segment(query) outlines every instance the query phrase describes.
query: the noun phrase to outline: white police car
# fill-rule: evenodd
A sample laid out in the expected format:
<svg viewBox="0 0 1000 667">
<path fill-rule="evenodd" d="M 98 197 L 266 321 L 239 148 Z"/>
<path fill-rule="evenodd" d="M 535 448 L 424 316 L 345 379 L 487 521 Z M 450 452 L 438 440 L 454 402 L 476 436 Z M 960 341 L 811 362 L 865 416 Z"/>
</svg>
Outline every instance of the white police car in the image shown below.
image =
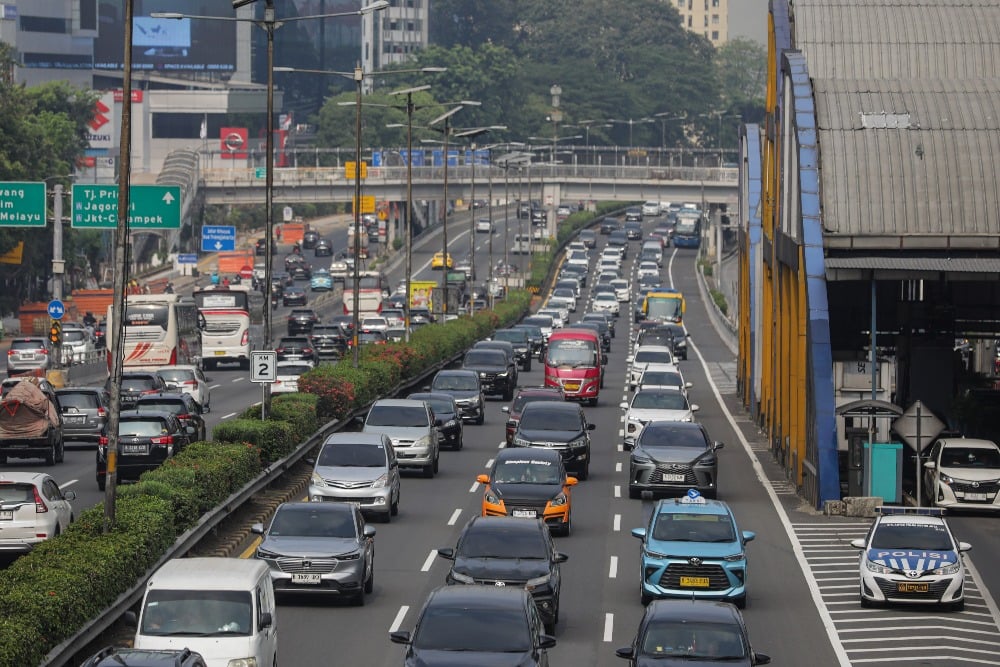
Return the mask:
<svg viewBox="0 0 1000 667">
<path fill-rule="evenodd" d="M 887 603 L 916 604 L 943 604 L 956 611 L 964 609 L 964 589 L 965 569 L 962 553 L 972 548 L 967 542 L 956 542 L 939 509 L 890 507 L 882 507 L 866 538 L 852 540 L 851 546 L 862 551 L 859 564 L 860 576 L 860 603 L 864 607 Z"/>
</svg>

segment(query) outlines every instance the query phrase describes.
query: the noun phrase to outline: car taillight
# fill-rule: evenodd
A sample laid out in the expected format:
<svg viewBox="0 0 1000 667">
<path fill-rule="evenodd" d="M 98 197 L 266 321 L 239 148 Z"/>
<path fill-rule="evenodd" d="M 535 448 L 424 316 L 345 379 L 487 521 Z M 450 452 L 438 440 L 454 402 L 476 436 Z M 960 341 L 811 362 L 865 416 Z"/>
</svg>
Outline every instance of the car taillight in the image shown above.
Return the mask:
<svg viewBox="0 0 1000 667">
<path fill-rule="evenodd" d="M 179 420 L 188 420 L 192 418 L 192 415 L 188 414 L 178 414 L 176 415 Z"/>
<path fill-rule="evenodd" d="M 97 416 L 102 418 L 107 416 L 107 412 L 103 407 L 99 407 L 97 410 Z"/>
<path fill-rule="evenodd" d="M 160 391 L 157 389 L 148 389 L 146 390 L 141 391 L 142 396 L 143 395 L 157 394 Z"/>
<path fill-rule="evenodd" d="M 167 436 L 159 437 L 155 437 L 150 439 L 151 444 L 156 445 L 172 445 L 174 441 L 172 436 Z"/>
<path fill-rule="evenodd" d="M 282 347 L 278 347 L 280 348 L 276 349 L 276 354 L 283 354 L 285 353 L 285 349 Z"/>
<path fill-rule="evenodd" d="M 243 333 L 241 340 L 241 345 L 245 346 L 249 344 L 249 330 L 245 330 Z"/>
<path fill-rule="evenodd" d="M 308 348 L 303 348 L 302 353 L 305 354 L 310 354 L 314 351 L 312 349 L 307 347 Z"/>
<path fill-rule="evenodd" d="M 107 447 L 109 443 L 109 439 L 105 436 L 101 436 L 100 435 L 98 445 L 99 443 L 99 447 Z"/>
<path fill-rule="evenodd" d="M 171 349 L 171 353 L 169 359 L 169 365 L 176 365 L 177 361 L 177 347 Z"/>
<path fill-rule="evenodd" d="M 33 487 L 34 500 L 36 507 L 36 513 L 44 513 L 48 512 L 48 508 L 38 491 L 38 489 Z"/>
<path fill-rule="evenodd" d="M 44 349 L 37 350 L 36 353 L 41 354 L 47 355 L 49 352 L 48 350 L 43 348 Z"/>
<path fill-rule="evenodd" d="M 12 350 L 8 350 L 8 356 L 12 356 L 17 353 L 15 352 L 17 351 L 10 349 Z"/>
</svg>

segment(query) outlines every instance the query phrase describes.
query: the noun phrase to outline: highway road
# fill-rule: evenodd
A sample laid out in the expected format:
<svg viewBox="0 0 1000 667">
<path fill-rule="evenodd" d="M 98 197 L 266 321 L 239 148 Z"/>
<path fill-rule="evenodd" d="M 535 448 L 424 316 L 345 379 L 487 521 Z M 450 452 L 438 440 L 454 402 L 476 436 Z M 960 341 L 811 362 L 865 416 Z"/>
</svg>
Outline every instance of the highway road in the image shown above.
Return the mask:
<svg viewBox="0 0 1000 667">
<path fill-rule="evenodd" d="M 689 304 L 685 321 L 693 343 L 689 360 L 681 363 L 686 378 L 694 383 L 690 398 L 702 408 L 696 415 L 714 439 L 727 443 L 720 455 L 720 498 L 731 504 L 742 529 L 756 531 L 757 539 L 749 545 L 749 602 L 745 615 L 755 650 L 771 655 L 777 665 L 935 665 L 1000 664 L 993 651 L 1000 640 L 995 594 L 1000 584 L 990 565 L 1000 551 L 1000 535 L 992 517 L 962 516 L 950 520 L 959 539 L 972 542 L 966 611 L 942 614 L 931 608 L 862 610 L 857 601 L 857 553 L 846 544 L 868 527 L 865 520 L 822 516 L 801 502 L 777 468 L 735 399 L 735 359 L 711 325 L 697 286 L 695 251 L 669 249 L 662 277 L 684 292 Z M 482 490 L 474 479 L 487 469 L 503 440 L 503 402 L 490 400 L 484 426 L 466 425 L 464 450 L 442 452 L 440 474 L 433 479 L 405 476 L 399 516 L 389 525 L 377 524 L 375 587 L 364 608 L 316 598 L 283 598 L 279 615 L 281 664 L 400 665 L 403 648 L 388 641 L 388 631 L 411 628 L 428 591 L 443 583 L 448 563 L 434 556 L 437 547 L 453 546 L 463 524 L 478 512 Z M 570 556 L 563 568 L 561 617 L 550 656 L 552 665 L 622 665 L 613 650 L 629 643 L 642 612 L 638 591 L 639 543 L 628 533 L 643 523 L 653 503 L 627 499 L 627 453 L 621 451 L 623 414 L 618 404 L 629 396 L 625 386 L 630 308 L 623 310 L 611 353 L 606 386 L 598 406 L 584 409 L 594 424 L 591 477 L 573 489 L 574 534 L 556 541 L 557 548 Z M 93 451 L 70 451 L 64 464 L 52 469 L 60 482 L 79 492 L 78 507 L 100 501 L 93 478 Z M 246 378 L 238 370 L 211 371 L 214 387 L 210 425 L 247 406 Z M 415 278 L 434 276 L 426 266 L 438 243 L 414 252 Z M 469 246 L 468 225 L 461 234 L 453 231 L 449 246 L 456 260 L 465 256 Z M 542 384 L 542 366 L 537 364 L 520 378 L 520 385 Z M 486 235 L 477 235 L 477 264 L 485 268 Z M 503 227 L 494 239 L 494 251 L 502 253 Z"/>
</svg>

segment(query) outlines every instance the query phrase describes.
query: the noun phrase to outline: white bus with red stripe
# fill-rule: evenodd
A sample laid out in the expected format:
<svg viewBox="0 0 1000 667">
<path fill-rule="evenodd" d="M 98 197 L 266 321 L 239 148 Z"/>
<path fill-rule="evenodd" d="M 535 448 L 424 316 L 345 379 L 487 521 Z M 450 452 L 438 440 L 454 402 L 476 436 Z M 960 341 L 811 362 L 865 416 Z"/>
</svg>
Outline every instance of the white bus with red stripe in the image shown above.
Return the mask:
<svg viewBox="0 0 1000 667">
<path fill-rule="evenodd" d="M 263 295 L 243 284 L 224 287 L 213 287 L 195 291 L 192 295 L 204 322 L 201 334 L 203 368 L 211 370 L 221 363 L 239 363 L 241 368 L 249 369 L 251 351 L 260 343 L 262 331 Z"/>
<path fill-rule="evenodd" d="M 128 295 L 126 299 L 124 323 L 123 367 L 128 370 L 154 370 L 161 367 L 178 364 L 200 365 L 202 355 L 198 308 L 193 300 L 170 294 L 152 295 Z M 107 324 L 107 344 L 109 369 L 117 347 L 117 341 L 113 339 L 113 305 L 108 308 Z"/>
</svg>

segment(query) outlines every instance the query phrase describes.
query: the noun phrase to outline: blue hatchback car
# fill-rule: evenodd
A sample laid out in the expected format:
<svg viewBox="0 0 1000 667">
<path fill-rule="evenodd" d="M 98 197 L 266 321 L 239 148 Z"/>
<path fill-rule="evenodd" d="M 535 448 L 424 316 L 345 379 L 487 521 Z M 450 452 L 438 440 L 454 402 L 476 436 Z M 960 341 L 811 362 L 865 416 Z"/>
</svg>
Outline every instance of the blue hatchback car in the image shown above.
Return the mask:
<svg viewBox="0 0 1000 667">
<path fill-rule="evenodd" d="M 746 544 L 755 538 L 755 532 L 739 530 L 731 509 L 725 502 L 706 499 L 692 488 L 684 497 L 659 500 L 646 528 L 632 529 L 632 535 L 642 541 L 641 556 L 641 598 L 644 605 L 656 598 L 691 598 L 723 600 L 744 608 L 746 603 L 747 567 Z"/>
<path fill-rule="evenodd" d="M 310 280 L 310 287 L 311 291 L 329 291 L 333 289 L 333 280 L 329 272 L 324 269 L 318 269 L 314 271 Z"/>
</svg>

